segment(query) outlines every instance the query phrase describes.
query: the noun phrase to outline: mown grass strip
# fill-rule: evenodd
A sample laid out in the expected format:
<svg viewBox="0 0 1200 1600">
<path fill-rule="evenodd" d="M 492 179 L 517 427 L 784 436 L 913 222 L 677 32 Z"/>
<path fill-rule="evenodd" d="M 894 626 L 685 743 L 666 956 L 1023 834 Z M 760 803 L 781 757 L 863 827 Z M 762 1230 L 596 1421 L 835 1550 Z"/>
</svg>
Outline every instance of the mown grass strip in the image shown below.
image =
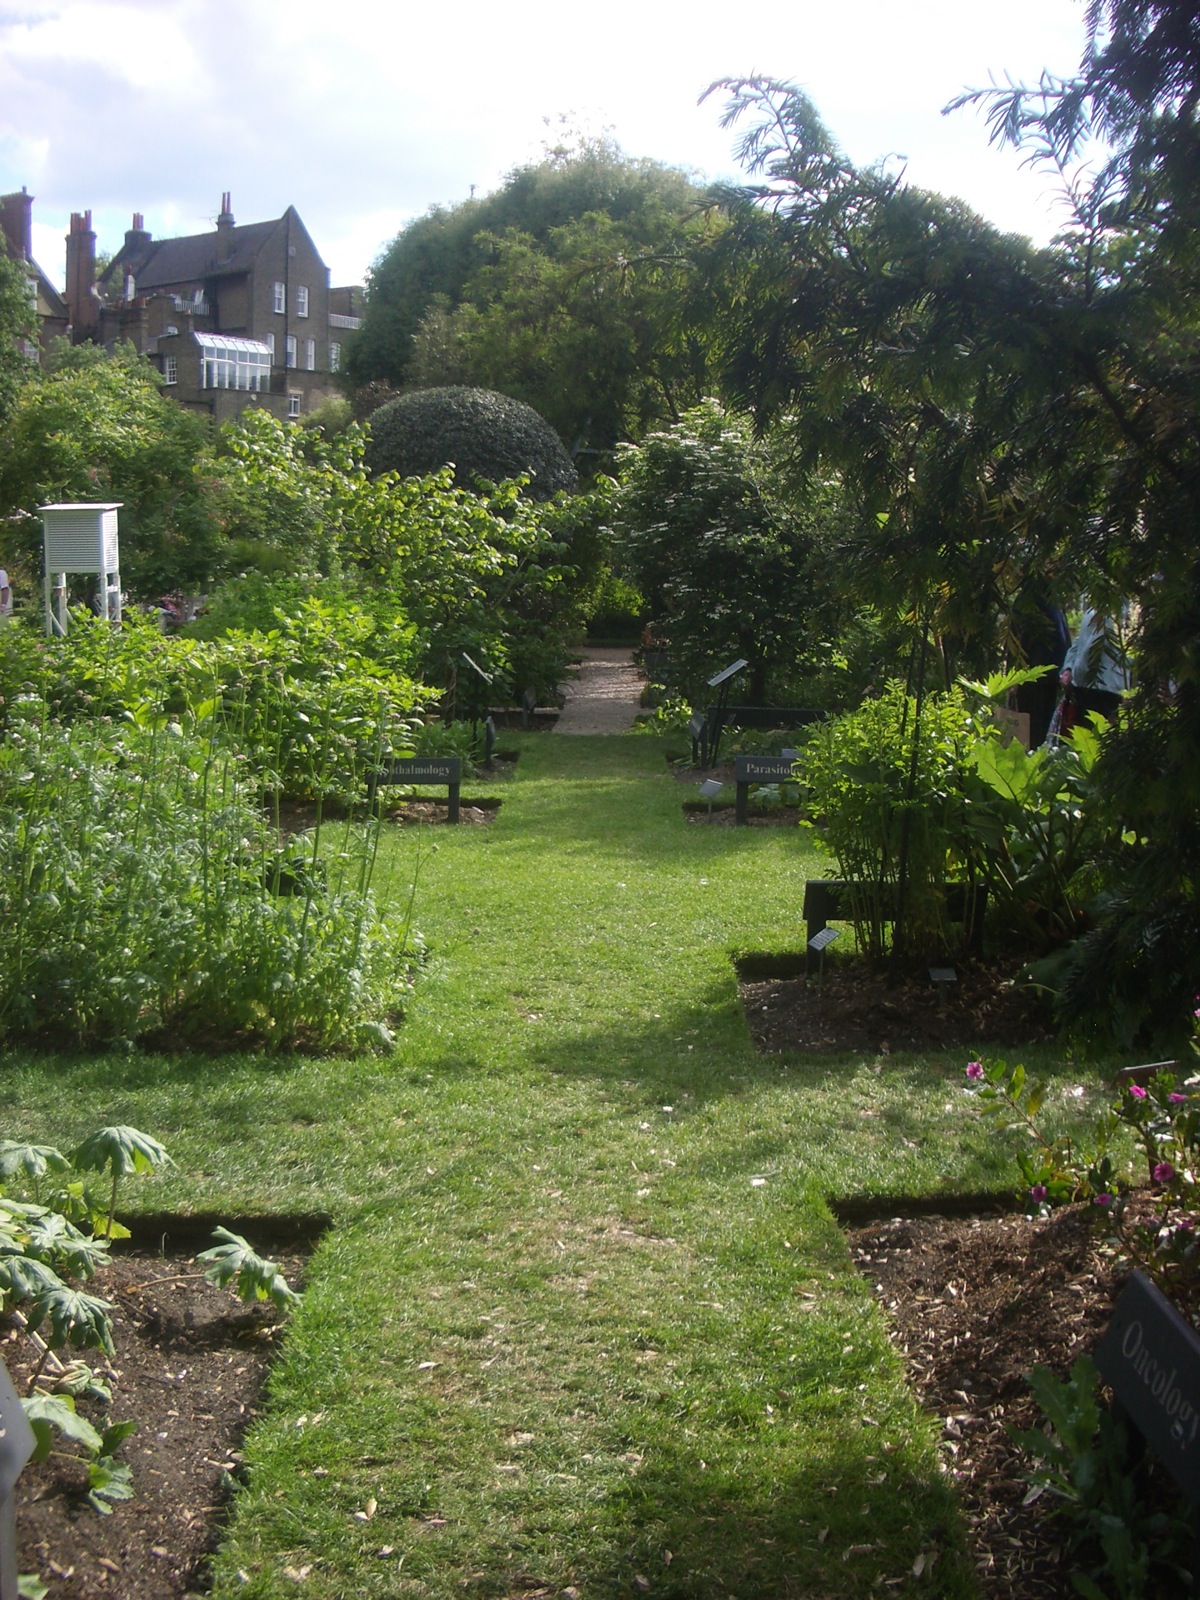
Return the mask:
<svg viewBox="0 0 1200 1600">
<path fill-rule="evenodd" d="M 1010 1181 L 1008 1157 L 962 1095 L 962 1057 L 817 1058 L 755 1056 L 741 1018 L 731 952 L 801 947 L 803 878 L 815 865 L 795 831 L 689 827 L 656 740 L 529 737 L 494 826 L 391 834 L 383 867 L 399 905 L 419 864 L 418 917 L 431 952 L 395 1057 L 336 1062 L 125 1058 L 8 1062 L 11 1119 L 30 1135 L 63 1137 L 103 1115 L 152 1130 L 172 1148 L 182 1175 L 144 1188 L 149 1203 L 238 1210 L 330 1209 L 337 1225 L 321 1246 L 262 1420 L 247 1441 L 248 1476 L 217 1571 L 217 1596 L 497 1596 L 970 1595 L 974 1584 L 928 1422 L 915 1411 L 868 1288 L 852 1269 L 825 1200 L 830 1195 L 992 1188 Z M 1045 1050 L 1034 1063 L 1055 1070 L 1063 1116 L 1074 1116 L 1091 1077 Z"/>
</svg>

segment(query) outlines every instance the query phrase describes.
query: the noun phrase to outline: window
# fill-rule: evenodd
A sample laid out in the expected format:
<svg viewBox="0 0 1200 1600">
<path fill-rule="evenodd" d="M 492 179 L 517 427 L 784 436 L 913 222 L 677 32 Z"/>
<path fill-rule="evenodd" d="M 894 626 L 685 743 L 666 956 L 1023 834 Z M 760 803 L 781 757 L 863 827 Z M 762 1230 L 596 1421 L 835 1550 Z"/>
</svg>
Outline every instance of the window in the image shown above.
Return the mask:
<svg viewBox="0 0 1200 1600">
<path fill-rule="evenodd" d="M 288 398 L 288 415 L 289 419 L 300 417 L 301 411 L 301 395 L 298 393 L 289 393 Z"/>
<path fill-rule="evenodd" d="M 273 284 L 273 309 L 276 314 L 286 314 L 286 287 L 284 283 L 276 280 Z"/>
<path fill-rule="evenodd" d="M 165 386 L 177 385 L 177 358 L 173 355 L 165 355 L 163 363 L 163 380 Z"/>
<path fill-rule="evenodd" d="M 299 285 L 296 291 L 296 313 L 298 317 L 309 317 L 309 291 L 307 286 Z"/>
<path fill-rule="evenodd" d="M 330 342 L 329 349 L 329 372 L 338 372 L 340 369 L 341 351 L 341 345 L 336 342 Z"/>
<path fill-rule="evenodd" d="M 311 371 L 316 370 L 315 353 L 316 343 L 314 339 L 309 338 L 305 340 L 305 369 Z"/>
<path fill-rule="evenodd" d="M 275 338 L 274 333 L 268 333 L 265 337 L 265 342 L 273 363 L 275 356 Z"/>
<path fill-rule="evenodd" d="M 297 341 L 296 336 L 288 335 L 286 339 L 286 368 L 295 368 L 297 364 Z"/>
<path fill-rule="evenodd" d="M 194 337 L 201 350 L 200 387 L 210 389 L 218 388 L 257 391 L 268 391 L 270 384 L 270 354 L 264 342 L 231 336 L 195 333 Z M 174 357 L 164 357 L 164 377 L 168 383 L 176 379 L 167 375 L 167 367 L 175 368 Z"/>
</svg>

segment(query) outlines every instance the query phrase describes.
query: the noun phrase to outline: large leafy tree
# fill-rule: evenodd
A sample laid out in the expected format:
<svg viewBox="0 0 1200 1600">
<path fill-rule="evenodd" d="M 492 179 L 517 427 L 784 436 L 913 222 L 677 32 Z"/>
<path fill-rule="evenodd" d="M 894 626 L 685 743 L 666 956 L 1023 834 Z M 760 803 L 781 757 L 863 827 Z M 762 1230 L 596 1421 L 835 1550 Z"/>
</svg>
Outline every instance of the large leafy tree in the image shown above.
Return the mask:
<svg viewBox="0 0 1200 1600">
<path fill-rule="evenodd" d="M 1091 420 L 1083 438 L 1093 498 L 1091 518 L 1070 531 L 1069 548 L 1087 546 L 1112 588 L 1135 602 L 1139 683 L 1118 736 L 1111 741 L 1097 773 L 1122 829 L 1122 843 L 1108 867 L 1106 915 L 1083 943 L 1067 982 L 1068 1009 L 1081 1022 L 1100 1013 L 1130 1036 L 1149 1020 L 1181 1015 L 1200 989 L 1200 611 L 1200 18 L 1190 0 L 1092 0 L 1087 51 L 1076 76 L 987 93 L 995 136 L 1069 178 L 1076 216 L 1063 251 L 1069 263 L 1068 325 L 1059 320 L 1057 415 Z M 1079 163 L 1098 140 L 1102 149 L 1092 174 Z"/>
<path fill-rule="evenodd" d="M 782 703 L 777 699 L 797 677 L 799 663 L 819 631 L 821 608 L 815 561 L 812 516 L 781 495 L 768 453 L 753 437 L 749 420 L 708 399 L 671 426 L 622 449 L 613 523 L 620 559 L 646 596 L 657 635 L 668 650 L 678 686 L 700 699 L 706 679 L 738 656 L 749 663 L 744 693 L 754 704 Z"/>
<path fill-rule="evenodd" d="M 203 486 L 195 469 L 209 435 L 204 421 L 161 395 L 158 375 L 129 347 L 111 356 L 90 346 L 62 350 L 51 370 L 32 373 L 19 391 L 0 439 L 0 514 L 35 513 L 39 504 L 55 501 L 120 501 L 122 581 L 135 596 L 146 599 L 174 587 L 199 588 L 211 577 L 220 539 L 205 504 Z M 35 519 L 13 524 L 24 530 L 25 553 L 34 571 L 41 569 L 40 525 Z"/>
<path fill-rule="evenodd" d="M 556 429 L 585 472 L 604 466 L 617 441 L 677 416 L 703 394 L 703 346 L 683 334 L 677 313 L 689 272 L 692 245 L 717 225 L 704 193 L 683 174 L 654 162 L 630 160 L 606 140 L 590 140 L 516 172 L 494 194 L 419 218 L 401 233 L 373 270 L 363 327 L 347 359 L 356 384 L 385 381 L 395 386 L 472 384 L 497 389 L 533 406 Z"/>
<path fill-rule="evenodd" d="M 751 119 L 742 151 L 757 181 L 733 199 L 735 228 L 756 250 L 733 262 L 746 292 L 723 353 L 729 380 L 766 415 L 792 411 L 798 457 L 838 461 L 866 511 L 846 567 L 907 585 L 922 630 L 989 643 L 998 602 L 1033 582 L 1135 603 L 1140 687 L 1097 772 L 1124 841 L 1109 864 L 1107 907 L 1064 991 L 1075 1016 L 1102 1010 L 1132 1033 L 1140 1018 L 1178 1016 L 1200 984 L 1200 540 L 1200 392 L 1197 114 L 1200 56 L 1194 7 L 1137 0 L 1099 0 L 1090 8 L 1091 42 L 1077 78 L 990 92 L 994 131 L 1061 176 L 1074 216 L 1056 247 L 1040 253 L 998 236 L 960 209 L 851 168 L 838 154 L 808 103 L 791 87 L 756 79 L 728 84 L 730 120 Z M 1103 147 L 1090 171 L 1082 162 L 1093 139 Z"/>
</svg>

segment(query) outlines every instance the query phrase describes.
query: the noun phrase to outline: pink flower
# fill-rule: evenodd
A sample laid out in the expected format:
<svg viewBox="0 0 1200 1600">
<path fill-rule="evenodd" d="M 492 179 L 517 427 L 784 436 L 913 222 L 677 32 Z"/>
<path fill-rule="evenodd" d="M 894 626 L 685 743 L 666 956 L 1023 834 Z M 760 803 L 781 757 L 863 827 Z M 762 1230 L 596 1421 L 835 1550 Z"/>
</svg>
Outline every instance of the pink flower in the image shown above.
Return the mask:
<svg viewBox="0 0 1200 1600">
<path fill-rule="evenodd" d="M 1111 1193 L 1104 1192 L 1094 1197 L 1093 1203 L 1101 1207 L 1107 1208 L 1111 1206 L 1113 1202 L 1113 1197 Z"/>
<path fill-rule="evenodd" d="M 966 1071 L 966 1075 L 969 1080 L 976 1081 L 981 1080 L 984 1076 L 984 1068 L 981 1062 L 977 1061 L 972 1061 L 967 1064 Z"/>
<path fill-rule="evenodd" d="M 1040 1203 L 1046 1199 L 1048 1191 L 1046 1185 L 1039 1183 L 1032 1186 L 1030 1190 L 1030 1198 L 1036 1203 Z"/>
<path fill-rule="evenodd" d="M 1169 1102 L 1175 1104 L 1179 1104 L 1186 1103 L 1189 1097 L 1185 1094 L 1178 1092 L 1170 1092 L 1167 1097 Z"/>
<path fill-rule="evenodd" d="M 1136 1084 L 1132 1084 L 1129 1090 L 1130 1095 L 1140 1100 L 1147 1098 L 1148 1091 L 1143 1086 Z"/>
<path fill-rule="evenodd" d="M 1171 1162 L 1165 1160 L 1155 1165 L 1152 1172 L 1154 1182 L 1164 1184 L 1169 1183 L 1175 1175 L 1175 1170 Z"/>
</svg>

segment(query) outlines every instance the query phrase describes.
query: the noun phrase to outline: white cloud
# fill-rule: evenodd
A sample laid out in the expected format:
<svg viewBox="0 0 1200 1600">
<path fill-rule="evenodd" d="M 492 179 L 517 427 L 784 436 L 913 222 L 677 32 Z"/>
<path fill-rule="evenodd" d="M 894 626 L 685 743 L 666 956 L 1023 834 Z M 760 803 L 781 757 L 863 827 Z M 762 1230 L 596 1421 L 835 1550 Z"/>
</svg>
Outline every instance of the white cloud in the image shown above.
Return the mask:
<svg viewBox="0 0 1200 1600">
<path fill-rule="evenodd" d="M 28 184 L 42 226 L 61 241 L 70 211 L 92 208 L 102 247 L 116 247 L 135 209 L 157 235 L 209 227 L 227 188 L 242 222 L 270 217 L 295 203 L 340 283 L 357 279 L 405 219 L 495 186 L 507 170 L 537 155 L 548 118 L 575 110 L 612 129 L 626 150 L 718 175 L 733 174 L 732 136 L 719 128 L 720 97 L 698 108 L 696 98 L 712 79 L 758 70 L 801 83 L 855 161 L 902 151 L 913 182 L 962 195 L 1000 225 L 1047 236 L 1037 200 L 1045 186 L 1010 153 L 991 151 L 981 117 L 968 111 L 943 119 L 940 108 L 963 87 L 1009 71 L 1031 80 L 1046 66 L 1067 73 L 1080 58 L 1083 7 L 1079 0 L 1012 0 L 1002 9 L 941 0 L 903 6 L 884 0 L 798 0 L 781 13 L 743 15 L 726 0 L 613 0 L 584 14 L 541 0 L 461 0 L 452 8 L 392 0 L 171 0 L 32 0 L 0 11 L 0 192 Z M 60 271 L 61 244 L 41 264 Z"/>
</svg>

